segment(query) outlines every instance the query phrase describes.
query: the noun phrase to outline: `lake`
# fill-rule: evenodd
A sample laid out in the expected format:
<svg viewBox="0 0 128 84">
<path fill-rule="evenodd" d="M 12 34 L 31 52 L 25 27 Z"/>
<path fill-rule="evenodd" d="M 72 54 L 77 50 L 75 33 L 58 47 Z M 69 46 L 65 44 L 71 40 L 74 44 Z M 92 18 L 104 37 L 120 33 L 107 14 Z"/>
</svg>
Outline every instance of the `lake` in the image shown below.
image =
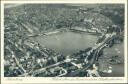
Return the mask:
<svg viewBox="0 0 128 84">
<path fill-rule="evenodd" d="M 78 33 L 69 31 L 67 32 L 63 32 L 59 33 L 46 36 L 39 36 L 34 38 L 41 46 L 52 49 L 61 54 L 66 55 L 67 55 L 77 52 L 77 51 L 86 49 L 86 48 L 95 46 L 95 42 L 96 43 L 98 39 L 98 35 L 92 35 L 88 33 Z M 114 46 L 110 48 L 106 48 L 103 50 L 104 54 L 104 56 L 110 57 L 112 56 L 119 55 L 123 60 L 124 58 L 124 43 L 119 43 L 121 44 L 114 44 Z M 110 65 L 108 66 L 112 66 L 112 73 L 108 74 L 103 74 L 100 76 L 107 77 L 113 77 L 118 76 L 116 77 L 124 76 L 124 64 L 122 63 L 123 64 Z M 100 62 L 102 65 L 108 67 L 105 64 L 107 63 Z M 103 58 L 102 60 L 104 61 Z"/>
<path fill-rule="evenodd" d="M 78 33 L 69 31 L 67 32 L 63 32 L 47 36 L 41 36 L 35 37 L 35 40 L 39 42 L 38 43 L 47 48 L 49 48 L 55 50 L 55 51 L 64 55 L 72 54 L 73 53 L 79 51 L 77 50 L 82 50 L 87 48 L 90 47 L 95 46 L 95 44 L 98 38 L 98 36 L 89 34 L 90 33 Z"/>
<path fill-rule="evenodd" d="M 123 42 L 119 44 L 113 44 L 115 45 L 110 48 L 105 48 L 104 51 L 104 56 L 109 58 L 109 57 L 118 55 L 120 58 L 121 61 L 122 59 L 122 63 L 120 64 L 110 64 L 108 65 L 112 67 L 112 73 L 106 74 L 101 75 L 104 77 L 104 76 L 107 77 L 123 77 L 124 75 L 124 43 Z M 102 66 L 105 66 L 104 62 L 103 64 L 102 62 Z M 107 61 L 109 60 L 107 59 L 106 59 Z M 104 60 L 105 60 L 105 59 L 104 58 Z M 106 61 L 106 63 L 107 63 L 107 62 Z"/>
</svg>

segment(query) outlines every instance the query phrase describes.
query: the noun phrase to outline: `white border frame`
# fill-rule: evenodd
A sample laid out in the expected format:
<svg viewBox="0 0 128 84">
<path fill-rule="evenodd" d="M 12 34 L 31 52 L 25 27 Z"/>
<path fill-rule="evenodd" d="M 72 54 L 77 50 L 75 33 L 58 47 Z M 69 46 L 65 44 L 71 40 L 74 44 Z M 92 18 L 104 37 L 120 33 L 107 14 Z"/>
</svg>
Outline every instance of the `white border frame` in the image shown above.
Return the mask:
<svg viewBox="0 0 128 84">
<path fill-rule="evenodd" d="M 95 82 L 100 83 L 126 83 L 127 81 L 127 61 L 128 63 L 127 58 L 127 18 L 126 20 L 127 16 L 127 0 L 70 0 L 72 1 L 64 0 L 60 0 L 62 1 L 56 0 L 47 0 L 39 1 L 41 0 L 37 1 L 33 0 L 33 1 L 28 0 L 26 1 L 16 1 L 12 0 L 14 1 L 2 1 L 1 6 L 1 80 L 3 84 L 7 84 L 22 83 L 20 84 L 27 83 L 32 84 L 37 83 L 35 84 L 40 83 L 97 83 Z M 77 3 L 84 4 L 94 4 L 98 3 L 105 4 L 109 3 L 116 4 L 125 4 L 125 31 L 124 36 L 125 34 L 124 48 L 125 58 L 124 56 L 125 66 L 124 64 L 125 68 L 125 76 L 123 77 L 62 77 L 58 78 L 54 77 L 4 77 L 4 22 L 3 24 L 4 20 L 4 4 L 6 3 L 27 3 L 25 4 L 31 3 L 35 4 L 40 3 L 59 3 L 57 4 L 62 3 L 71 3 L 76 4 L 74 3 L 79 4 Z"/>
</svg>

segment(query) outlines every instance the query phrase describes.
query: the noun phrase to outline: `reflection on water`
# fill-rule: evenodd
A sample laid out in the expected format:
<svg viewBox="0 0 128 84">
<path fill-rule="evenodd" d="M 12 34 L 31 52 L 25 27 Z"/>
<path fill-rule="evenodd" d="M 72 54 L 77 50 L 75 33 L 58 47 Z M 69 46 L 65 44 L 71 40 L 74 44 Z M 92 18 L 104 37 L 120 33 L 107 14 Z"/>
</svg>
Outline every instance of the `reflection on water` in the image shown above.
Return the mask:
<svg viewBox="0 0 128 84">
<path fill-rule="evenodd" d="M 56 51 L 65 55 L 73 53 L 79 50 L 82 50 L 87 48 L 90 47 L 94 46 L 98 38 L 96 35 L 92 35 L 85 33 L 80 33 L 68 32 L 64 32 L 62 33 L 56 34 L 48 36 L 42 36 L 36 37 L 36 39 L 43 47 L 43 45 L 47 47 L 48 48 L 54 49 Z"/>
</svg>

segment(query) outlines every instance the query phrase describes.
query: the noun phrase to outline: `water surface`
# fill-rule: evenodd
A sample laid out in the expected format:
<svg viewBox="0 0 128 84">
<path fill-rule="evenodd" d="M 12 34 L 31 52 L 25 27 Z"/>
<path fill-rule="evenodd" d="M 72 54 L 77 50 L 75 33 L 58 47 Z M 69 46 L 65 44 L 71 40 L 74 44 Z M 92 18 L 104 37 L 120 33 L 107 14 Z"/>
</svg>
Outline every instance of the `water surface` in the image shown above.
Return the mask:
<svg viewBox="0 0 128 84">
<path fill-rule="evenodd" d="M 41 45 L 54 50 L 58 52 L 59 53 L 66 55 L 71 54 L 79 50 L 81 50 L 85 49 L 89 47 L 95 46 L 95 44 L 98 38 L 96 35 L 92 35 L 87 33 L 83 33 L 67 32 L 64 32 L 56 34 L 47 36 L 42 36 L 36 37 L 36 39 Z"/>
<path fill-rule="evenodd" d="M 124 75 L 124 43 L 119 43 L 121 44 L 114 44 L 114 46 L 110 48 L 105 48 L 104 51 L 104 56 L 109 58 L 109 57 L 118 55 L 120 60 L 123 62 L 120 64 L 110 64 L 108 65 L 112 67 L 112 73 L 106 74 L 105 74 L 102 76 L 109 77 L 123 77 Z M 103 58 L 103 60 L 104 60 L 104 59 Z M 108 60 L 108 59 L 107 58 L 107 60 Z M 104 65 L 104 64 L 103 63 L 103 65 Z"/>
</svg>

